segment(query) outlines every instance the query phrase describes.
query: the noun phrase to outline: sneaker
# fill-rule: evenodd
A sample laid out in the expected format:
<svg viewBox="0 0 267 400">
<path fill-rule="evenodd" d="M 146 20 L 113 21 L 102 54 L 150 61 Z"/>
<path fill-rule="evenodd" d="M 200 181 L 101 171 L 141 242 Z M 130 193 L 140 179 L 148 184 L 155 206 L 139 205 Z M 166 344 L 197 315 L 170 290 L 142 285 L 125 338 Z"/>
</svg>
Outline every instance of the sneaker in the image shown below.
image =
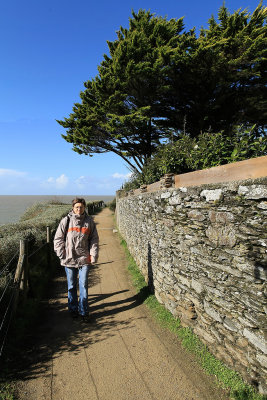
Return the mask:
<svg viewBox="0 0 267 400">
<path fill-rule="evenodd" d="M 83 322 L 87 323 L 91 320 L 90 319 L 89 315 L 83 315 L 82 317 L 81 315 L 82 321 Z"/>
<path fill-rule="evenodd" d="M 70 314 L 73 319 L 77 319 L 79 317 L 79 313 L 76 311 L 71 311 Z"/>
</svg>

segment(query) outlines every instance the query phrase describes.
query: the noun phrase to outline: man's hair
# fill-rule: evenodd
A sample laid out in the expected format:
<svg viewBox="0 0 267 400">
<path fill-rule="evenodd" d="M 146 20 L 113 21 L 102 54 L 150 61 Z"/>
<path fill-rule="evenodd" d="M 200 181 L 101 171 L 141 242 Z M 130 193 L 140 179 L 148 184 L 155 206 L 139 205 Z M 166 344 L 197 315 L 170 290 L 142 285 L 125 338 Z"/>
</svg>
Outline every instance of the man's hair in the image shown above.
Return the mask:
<svg viewBox="0 0 267 400">
<path fill-rule="evenodd" d="M 76 198 L 72 200 L 72 206 L 73 208 L 75 204 L 77 203 L 81 203 L 85 206 L 83 207 L 86 207 L 86 204 L 85 199 L 81 198 Z"/>
</svg>

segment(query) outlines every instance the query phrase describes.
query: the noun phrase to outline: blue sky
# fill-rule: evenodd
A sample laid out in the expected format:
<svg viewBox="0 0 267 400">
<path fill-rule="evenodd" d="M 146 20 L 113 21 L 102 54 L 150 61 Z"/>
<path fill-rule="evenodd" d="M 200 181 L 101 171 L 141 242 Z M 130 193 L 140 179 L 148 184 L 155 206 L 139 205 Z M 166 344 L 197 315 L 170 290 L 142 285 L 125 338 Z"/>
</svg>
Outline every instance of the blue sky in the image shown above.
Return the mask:
<svg viewBox="0 0 267 400">
<path fill-rule="evenodd" d="M 84 89 L 83 82 L 97 76 L 97 67 L 103 59 L 103 54 L 108 53 L 107 40 L 112 41 L 116 39 L 116 32 L 120 26 L 128 27 L 131 10 L 137 11 L 141 8 L 168 18 L 184 18 L 186 29 L 204 27 L 212 14 L 216 15 L 223 2 L 218 0 L 192 1 L 176 0 L 103 0 L 99 1 L 85 0 L 45 0 L 3 0 L 1 4 L 0 21 L 0 49 L 1 55 L 0 78 L 0 195 L 34 195 L 39 194 L 60 195 L 113 195 L 127 178 L 129 171 L 124 161 L 112 153 L 97 155 L 90 157 L 78 154 L 71 150 L 71 145 L 60 137 L 65 131 L 56 121 L 68 116 L 74 103 L 80 100 L 79 93 Z M 240 8 L 253 12 L 260 1 L 248 0 L 224 0 L 230 13 Z"/>
</svg>

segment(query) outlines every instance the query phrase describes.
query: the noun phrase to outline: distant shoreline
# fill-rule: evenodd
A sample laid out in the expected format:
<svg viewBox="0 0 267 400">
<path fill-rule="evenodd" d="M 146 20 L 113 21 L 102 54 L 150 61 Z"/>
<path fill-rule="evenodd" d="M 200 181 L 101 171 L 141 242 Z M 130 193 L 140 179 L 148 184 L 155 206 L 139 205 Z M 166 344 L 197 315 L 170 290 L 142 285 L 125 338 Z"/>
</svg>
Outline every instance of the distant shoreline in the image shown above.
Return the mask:
<svg viewBox="0 0 267 400">
<path fill-rule="evenodd" d="M 102 200 L 107 203 L 113 200 L 115 196 L 111 195 L 0 195 L 0 225 L 2 225 L 19 222 L 20 217 L 23 215 L 28 208 L 37 203 L 43 203 L 48 201 L 52 201 L 61 202 L 65 204 L 69 203 L 71 208 L 71 200 L 77 197 L 75 196 L 85 198 L 86 202 L 97 200 Z"/>
</svg>

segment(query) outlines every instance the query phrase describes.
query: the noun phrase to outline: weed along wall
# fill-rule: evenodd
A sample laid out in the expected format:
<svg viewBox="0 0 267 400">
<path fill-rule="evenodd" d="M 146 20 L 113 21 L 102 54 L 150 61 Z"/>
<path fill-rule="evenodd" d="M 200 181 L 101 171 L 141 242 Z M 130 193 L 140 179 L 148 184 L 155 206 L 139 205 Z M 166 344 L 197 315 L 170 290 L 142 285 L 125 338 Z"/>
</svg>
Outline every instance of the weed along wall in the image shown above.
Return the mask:
<svg viewBox="0 0 267 400">
<path fill-rule="evenodd" d="M 264 171 L 258 174 L 261 178 L 204 184 L 190 186 L 190 173 L 181 177 L 185 186 L 178 186 L 180 179 L 168 175 L 159 183 L 127 193 L 118 190 L 116 210 L 118 227 L 127 244 L 130 251 L 150 286 L 154 288 L 156 297 L 175 316 L 180 318 L 183 325 L 190 327 L 207 345 L 213 354 L 242 375 L 245 380 L 257 385 L 260 393 L 267 393 L 267 386 L 265 382 L 267 374 L 267 290 L 266 286 L 267 264 L 267 157 L 261 157 L 260 167 Z M 221 178 L 215 173 L 217 181 L 226 179 L 221 167 L 216 167 Z M 244 170 L 244 162 L 235 163 L 242 175 Z M 232 178 L 239 177 L 232 165 Z M 211 171 L 207 170 L 207 176 L 215 175 Z M 189 181 L 184 178 L 188 175 Z"/>
</svg>

